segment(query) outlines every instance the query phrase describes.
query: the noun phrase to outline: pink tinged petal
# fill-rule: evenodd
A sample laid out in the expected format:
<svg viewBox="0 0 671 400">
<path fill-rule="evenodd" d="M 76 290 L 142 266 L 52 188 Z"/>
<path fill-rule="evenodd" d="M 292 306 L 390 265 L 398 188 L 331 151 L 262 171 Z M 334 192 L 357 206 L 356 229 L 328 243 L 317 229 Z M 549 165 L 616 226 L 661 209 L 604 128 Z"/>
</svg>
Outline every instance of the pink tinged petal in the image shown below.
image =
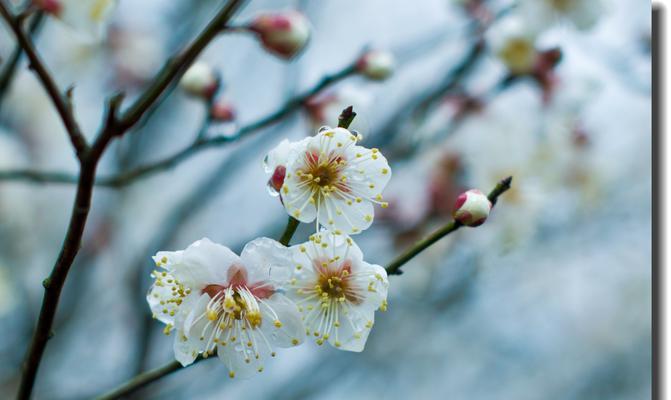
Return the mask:
<svg viewBox="0 0 671 400">
<path fill-rule="evenodd" d="M 204 238 L 192 244 L 183 252 L 183 256 L 180 263 L 171 268 L 171 271 L 178 280 L 186 286 L 196 290 L 200 290 L 210 284 L 222 284 L 226 282 L 228 274 L 228 269 L 232 266 L 240 263 L 240 258 L 225 246 L 215 243 L 206 238 Z"/>
<path fill-rule="evenodd" d="M 248 276 L 246 268 L 243 266 L 238 264 L 234 264 L 229 267 L 227 274 L 227 279 L 228 287 L 234 287 L 232 288 L 241 287 L 246 287 L 247 285 Z"/>
</svg>

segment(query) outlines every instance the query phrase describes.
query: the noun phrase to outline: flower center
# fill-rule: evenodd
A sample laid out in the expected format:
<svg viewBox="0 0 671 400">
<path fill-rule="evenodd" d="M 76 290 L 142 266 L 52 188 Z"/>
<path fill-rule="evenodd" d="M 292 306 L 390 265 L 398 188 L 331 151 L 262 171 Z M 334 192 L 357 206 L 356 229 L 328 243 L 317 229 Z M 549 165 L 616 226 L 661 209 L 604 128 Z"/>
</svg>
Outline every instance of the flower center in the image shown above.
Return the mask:
<svg viewBox="0 0 671 400">
<path fill-rule="evenodd" d="M 221 285 L 212 284 L 205 287 L 202 292 L 206 293 L 210 296 L 211 300 L 207 307 L 207 318 L 213 321 L 217 321 L 227 313 L 230 319 L 239 321 L 246 320 L 253 329 L 261 325 L 262 319 L 258 304 L 246 287 L 239 287 L 235 289 L 229 287 L 227 288 Z"/>
<path fill-rule="evenodd" d="M 315 191 L 333 191 L 337 188 L 341 189 L 345 186 L 341 174 L 345 164 L 344 157 L 331 154 L 327 156 L 324 152 L 310 151 L 305 154 L 305 167 L 297 171 L 297 174 L 305 184 L 310 185 Z"/>
<path fill-rule="evenodd" d="M 331 299 L 341 302 L 348 301 L 357 304 L 361 302 L 360 297 L 356 294 L 356 289 L 352 283 L 351 274 L 351 262 L 347 259 L 336 269 L 328 269 L 328 263 L 323 262 L 315 266 L 319 275 L 315 287 L 315 291 L 321 298 L 323 303 L 330 303 Z"/>
</svg>

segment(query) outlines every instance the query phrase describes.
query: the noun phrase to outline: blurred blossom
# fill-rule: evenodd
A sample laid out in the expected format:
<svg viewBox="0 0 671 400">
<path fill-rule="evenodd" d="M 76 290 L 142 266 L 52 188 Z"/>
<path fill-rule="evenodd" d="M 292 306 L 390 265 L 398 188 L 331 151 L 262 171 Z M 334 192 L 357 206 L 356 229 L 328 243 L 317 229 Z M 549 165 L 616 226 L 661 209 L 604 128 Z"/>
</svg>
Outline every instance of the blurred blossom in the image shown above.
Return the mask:
<svg viewBox="0 0 671 400">
<path fill-rule="evenodd" d="M 111 15 L 117 0 L 33 0 L 35 5 L 62 21 L 87 38 L 97 40 L 101 39 L 104 34 L 107 22 Z"/>
<path fill-rule="evenodd" d="M 526 24 L 540 31 L 544 30 L 558 23 L 568 22 L 580 30 L 586 30 L 592 28 L 598 21 L 604 11 L 603 0 L 518 0 L 518 5 L 519 13 L 524 19 Z"/>
<path fill-rule="evenodd" d="M 536 33 L 529 29 L 529 25 L 523 20 L 514 16 L 509 16 L 493 26 L 487 33 L 490 45 L 494 53 L 513 74 L 524 74 L 532 71 L 537 56 L 536 45 Z"/>
<path fill-rule="evenodd" d="M 310 99 L 306 105 L 306 110 L 313 127 L 316 129 L 322 126 L 333 124 L 338 118 L 343 109 L 351 105 L 358 115 L 354 120 L 349 129 L 363 134 L 367 134 L 368 130 L 366 114 L 370 112 L 371 107 L 374 102 L 374 97 L 372 93 L 361 86 L 344 84 L 335 90 L 326 92 Z"/>
<path fill-rule="evenodd" d="M 308 21 L 304 15 L 296 11 L 284 11 L 286 12 L 268 13 L 259 15 L 251 23 L 249 28 L 258 35 L 265 49 L 274 54 L 280 57 L 288 59 L 293 57 L 300 53 L 306 45 L 310 37 L 310 26 Z"/>
<path fill-rule="evenodd" d="M 153 77 L 160 68 L 165 59 L 166 55 L 162 40 L 152 32 L 146 32 L 139 30 L 126 30 L 117 26 L 113 26 L 110 32 L 108 40 L 109 46 L 112 54 L 118 81 L 125 86 L 139 86 L 145 83 L 149 79 Z"/>
<path fill-rule="evenodd" d="M 207 100 L 212 98 L 216 93 L 220 86 L 220 78 L 217 72 L 208 64 L 202 61 L 197 61 L 189 67 L 182 77 L 179 83 L 180 87 L 189 95 Z"/>
<path fill-rule="evenodd" d="M 394 72 L 395 60 L 393 54 L 387 51 L 381 50 L 369 50 L 363 54 L 357 62 L 356 67 L 358 72 L 367 78 L 373 80 L 385 80 Z"/>
</svg>

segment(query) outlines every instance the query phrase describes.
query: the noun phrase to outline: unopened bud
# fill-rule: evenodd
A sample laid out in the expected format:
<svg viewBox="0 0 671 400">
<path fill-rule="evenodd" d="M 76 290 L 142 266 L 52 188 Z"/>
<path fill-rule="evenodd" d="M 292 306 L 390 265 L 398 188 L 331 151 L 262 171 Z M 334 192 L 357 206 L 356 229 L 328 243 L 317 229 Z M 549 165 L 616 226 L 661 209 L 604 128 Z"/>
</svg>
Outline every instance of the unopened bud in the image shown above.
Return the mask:
<svg viewBox="0 0 671 400">
<path fill-rule="evenodd" d="M 62 10 L 62 4 L 60 0 L 33 0 L 33 4 L 38 8 L 46 13 L 58 16 Z"/>
<path fill-rule="evenodd" d="M 255 18 L 250 25 L 249 29 L 258 34 L 264 48 L 270 52 L 285 59 L 291 58 L 298 54 L 306 45 L 310 36 L 310 29 L 308 20 L 300 13 L 296 11 L 288 11 L 279 13 L 270 13 L 261 15 Z"/>
<path fill-rule="evenodd" d="M 357 62 L 356 67 L 357 71 L 366 77 L 373 80 L 384 80 L 390 76 L 393 72 L 395 64 L 394 56 L 390 52 L 379 50 L 373 50 L 365 53 Z"/>
<path fill-rule="evenodd" d="M 269 186 L 276 191 L 279 192 L 283 185 L 286 173 L 286 167 L 282 165 L 278 165 L 275 169 L 268 183 Z"/>
<path fill-rule="evenodd" d="M 477 189 L 471 189 L 459 195 L 455 204 L 453 216 L 459 222 L 466 226 L 475 227 L 483 224 L 487 218 L 491 209 L 492 205 L 487 196 Z"/>
<path fill-rule="evenodd" d="M 223 99 L 219 99 L 213 103 L 210 109 L 210 116 L 213 121 L 222 122 L 229 122 L 235 119 L 236 113 L 232 103 L 228 101 Z"/>
<path fill-rule="evenodd" d="M 216 72 L 207 64 L 203 62 L 196 62 L 187 69 L 180 81 L 179 85 L 185 92 L 193 96 L 208 99 L 212 98 L 218 89 L 220 84 L 219 78 Z"/>
</svg>

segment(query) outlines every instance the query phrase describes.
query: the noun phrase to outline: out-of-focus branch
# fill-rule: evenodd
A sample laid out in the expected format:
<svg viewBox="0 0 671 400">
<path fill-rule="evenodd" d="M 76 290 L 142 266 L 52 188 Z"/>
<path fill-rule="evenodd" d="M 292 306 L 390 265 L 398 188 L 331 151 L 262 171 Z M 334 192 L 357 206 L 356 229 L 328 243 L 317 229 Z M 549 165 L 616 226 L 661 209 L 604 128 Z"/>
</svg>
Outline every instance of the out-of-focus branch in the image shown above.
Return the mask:
<svg viewBox="0 0 671 400">
<path fill-rule="evenodd" d="M 214 18 L 201 34 L 174 59 L 185 64 L 168 63 L 148 89 L 123 117 L 118 117 L 123 95 L 113 96 L 108 103 L 106 118 L 100 133 L 91 146 L 87 145 L 72 112 L 71 103 L 60 92 L 53 79 L 44 65 L 28 37 L 23 31 L 19 19 L 13 17 L 4 0 L 0 0 L 0 13 L 13 30 L 17 39 L 29 58 L 31 67 L 35 70 L 59 112 L 67 129 L 80 162 L 80 171 L 77 183 L 77 190 L 72 213 L 65 238 L 59 255 L 48 278 L 43 281 L 45 291 L 40 312 L 34 334 L 24 362 L 22 375 L 17 396 L 18 399 L 30 399 L 40 363 L 49 338 L 53 335 L 52 328 L 61 293 L 70 269 L 80 249 L 83 234 L 89 213 L 97 166 L 110 141 L 116 136 L 120 136 L 133 126 L 161 95 L 169 85 L 173 83 L 228 21 L 236 10 L 243 4 L 244 0 L 230 0 Z"/>
<path fill-rule="evenodd" d="M 199 138 L 190 145 L 179 151 L 158 161 L 111 176 L 101 177 L 96 180 L 96 185 L 115 188 L 123 187 L 137 180 L 171 168 L 183 161 L 200 152 L 207 149 L 221 146 L 244 137 L 254 132 L 278 122 L 300 108 L 311 98 L 326 88 L 354 74 L 356 69 L 353 63 L 335 73 L 325 76 L 314 86 L 290 99 L 275 111 L 251 123 L 240 128 L 235 134 L 228 136 L 219 136 L 211 138 Z M 60 183 L 71 184 L 77 182 L 77 176 L 66 172 L 43 172 L 28 170 L 13 170 L 9 171 L 0 171 L 0 181 L 26 181 L 38 183 Z"/>
<path fill-rule="evenodd" d="M 71 103 L 68 97 L 68 93 L 62 93 L 46 66 L 37 52 L 29 35 L 24 31 L 21 19 L 12 15 L 4 0 L 0 0 L 0 13 L 16 37 L 18 45 L 22 48 L 29 60 L 29 68 L 33 70 L 51 99 L 65 127 L 74 148 L 79 159 L 81 159 L 84 153 L 88 150 L 88 146 L 80 128 L 74 116 Z"/>
<path fill-rule="evenodd" d="M 127 130 L 138 122 L 149 108 L 153 106 L 163 93 L 183 75 L 186 70 L 211 41 L 224 29 L 227 22 L 237 10 L 247 0 L 232 0 L 225 6 L 218 13 L 196 39 L 183 51 L 169 61 L 158 74 L 149 87 L 123 114 L 118 122 L 120 128 Z"/>
<path fill-rule="evenodd" d="M 23 51 L 23 49 L 18 43 L 14 48 L 4 67 L 0 73 L 0 111 L 2 106 L 2 102 L 7 92 L 16 73 Z M 36 35 L 40 28 L 44 19 L 44 14 L 38 11 L 30 20 L 28 27 L 28 34 L 32 36 Z"/>
<path fill-rule="evenodd" d="M 401 267 L 410 260 L 429 247 L 441 239 L 463 226 L 458 220 L 453 220 L 448 223 L 434 232 L 424 239 L 418 242 L 395 259 L 385 268 L 389 275 L 398 275 L 402 274 Z M 489 193 L 488 197 L 493 206 L 497 201 L 499 196 L 504 193 L 510 188 L 512 180 L 512 176 L 500 181 L 493 190 Z"/>
</svg>

